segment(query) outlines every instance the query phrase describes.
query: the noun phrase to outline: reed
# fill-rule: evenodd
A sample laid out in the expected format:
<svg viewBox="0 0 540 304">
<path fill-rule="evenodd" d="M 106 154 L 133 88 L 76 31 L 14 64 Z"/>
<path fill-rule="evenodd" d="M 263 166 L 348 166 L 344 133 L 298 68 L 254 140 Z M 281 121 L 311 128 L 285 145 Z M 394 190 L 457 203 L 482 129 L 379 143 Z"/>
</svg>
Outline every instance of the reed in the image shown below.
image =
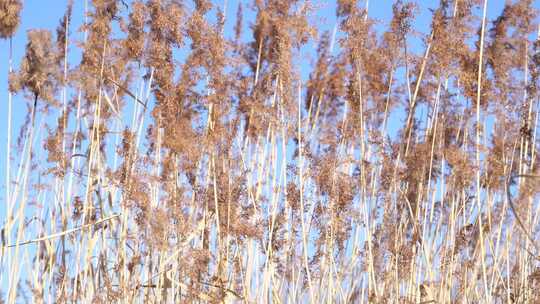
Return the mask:
<svg viewBox="0 0 540 304">
<path fill-rule="evenodd" d="M 69 1 L 56 29 L 18 30 L 21 1 L 0 0 L 0 37 L 9 43 L 6 159 L 0 278 L 1 303 L 411 303 L 539 303 L 538 232 L 540 217 L 537 141 L 540 53 L 538 12 L 531 0 L 509 0 L 496 18 L 488 16 L 491 0 L 442 0 L 431 13 L 430 29 L 416 28 L 418 13 L 426 9 L 421 1 L 394 0 L 388 20 L 375 20 L 369 11 L 380 2 L 345 0 L 327 3 L 293 0 L 257 0 L 249 3 L 161 0 L 133 1 L 100 0 L 84 1 L 83 11 Z M 316 19 L 335 3 L 336 22 L 331 32 Z M 25 53 L 12 54 L 12 37 L 27 35 Z M 26 114 L 24 122 L 13 122 L 13 112 Z"/>
</svg>

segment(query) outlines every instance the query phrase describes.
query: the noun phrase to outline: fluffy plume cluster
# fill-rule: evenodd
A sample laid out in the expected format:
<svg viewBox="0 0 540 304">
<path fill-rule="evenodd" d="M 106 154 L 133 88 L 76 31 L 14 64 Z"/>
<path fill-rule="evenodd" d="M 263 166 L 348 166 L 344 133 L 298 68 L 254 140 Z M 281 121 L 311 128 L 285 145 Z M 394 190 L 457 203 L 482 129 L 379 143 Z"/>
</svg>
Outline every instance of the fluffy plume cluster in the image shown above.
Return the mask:
<svg viewBox="0 0 540 304">
<path fill-rule="evenodd" d="M 26 47 L 26 53 L 21 61 L 19 71 L 10 75 L 9 83 L 11 92 L 16 92 L 21 90 L 25 90 L 35 98 L 41 98 L 48 101 L 53 102 L 54 98 L 55 89 L 58 82 L 58 70 L 56 65 L 57 59 L 56 50 L 53 48 L 51 32 L 46 30 L 31 30 L 27 33 L 28 39 Z"/>
<path fill-rule="evenodd" d="M 22 6 L 21 1 L 17 0 L 0 0 L 0 38 L 8 38 L 12 36 L 15 32 L 20 22 L 20 13 Z"/>
</svg>

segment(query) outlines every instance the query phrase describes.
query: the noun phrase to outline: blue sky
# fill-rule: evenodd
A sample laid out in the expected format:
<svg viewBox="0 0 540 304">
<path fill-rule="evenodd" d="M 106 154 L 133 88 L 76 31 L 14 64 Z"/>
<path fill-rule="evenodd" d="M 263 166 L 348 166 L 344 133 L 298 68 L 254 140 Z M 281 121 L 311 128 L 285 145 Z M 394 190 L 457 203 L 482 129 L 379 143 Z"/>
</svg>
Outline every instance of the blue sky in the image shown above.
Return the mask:
<svg viewBox="0 0 540 304">
<path fill-rule="evenodd" d="M 17 68 L 19 62 L 24 53 L 27 29 L 43 28 L 55 31 L 64 13 L 68 0 L 52 0 L 48 1 L 36 0 L 25 0 L 21 16 L 21 23 L 13 39 L 13 51 L 14 67 Z M 7 102 L 8 98 L 7 87 L 9 40 L 0 40 L 0 199 L 5 205 L 6 163 L 7 117 Z M 320 30 L 332 30 L 336 24 L 335 9 L 336 5 L 335 1 L 315 1 L 316 5 L 320 8 L 312 20 L 317 23 Z M 391 17 L 393 0 L 371 0 L 369 4 L 369 16 L 378 20 L 377 27 L 381 29 L 386 27 Z M 418 14 L 415 20 L 414 29 L 422 33 L 428 33 L 431 17 L 431 8 L 436 8 L 439 0 L 418 1 Z M 28 109 L 23 95 L 17 95 L 13 97 L 12 136 L 12 143 L 15 142 L 19 129 Z M 83 34 L 77 30 L 84 21 L 84 8 L 86 0 L 75 0 L 73 10 L 73 21 L 70 39 L 79 41 L 83 40 Z M 225 34 L 231 36 L 239 0 L 228 0 L 226 10 L 227 21 Z M 488 17 L 491 21 L 500 13 L 504 4 L 503 0 L 491 0 L 488 4 Z M 403 116 L 399 112 L 390 117 L 389 127 L 390 131 L 395 130 L 402 125 Z M 423 52 L 423 44 L 419 37 L 411 37 L 409 41 L 411 49 L 415 52 Z M 251 2 L 243 1 L 244 11 L 247 15 L 243 22 L 248 23 L 253 20 L 254 14 L 249 9 Z M 78 58 L 78 49 L 72 45 L 70 53 L 71 65 L 77 64 Z M 225 2 L 221 1 L 214 1 L 217 6 L 223 7 Z M 302 69 L 304 78 L 308 76 L 309 69 Z M 251 33 L 244 32 L 244 38 L 249 40 Z M 17 160 L 12 165 L 12 176 L 16 168 Z M 0 209 L 0 215 L 5 216 L 5 207 Z M 42 145 L 41 138 L 38 138 L 36 143 L 38 146 Z M 303 51 L 309 54 L 313 50 L 309 48 Z M 359 1 L 361 6 L 365 5 L 363 1 Z M 540 3 L 535 3 L 536 7 L 540 7 Z M 13 149 L 11 154 L 17 156 Z"/>
<path fill-rule="evenodd" d="M 16 69 L 24 52 L 27 30 L 35 28 L 44 28 L 54 31 L 63 15 L 68 1 L 64 0 L 52 0 L 48 1 L 36 0 L 25 0 L 21 16 L 21 24 L 13 39 L 14 65 Z M 0 186 L 0 201 L 5 202 L 5 176 L 7 127 L 7 84 L 9 45 L 9 40 L 0 40 Z M 369 16 L 378 20 L 378 25 L 381 29 L 387 25 L 391 17 L 393 0 L 371 0 L 369 4 Z M 426 0 L 424 1 L 417 1 L 419 8 L 414 27 L 418 32 L 427 33 L 429 29 L 431 14 L 430 8 L 437 8 L 438 0 Z M 321 29 L 331 30 L 335 24 L 335 1 L 321 2 L 323 1 L 315 1 L 320 8 L 317 17 L 312 20 L 319 20 Z M 13 96 L 13 116 L 12 137 L 14 142 L 18 133 L 19 128 L 28 108 L 22 95 Z M 73 25 L 71 33 L 71 39 L 82 40 L 82 33 L 78 32 L 78 28 L 83 22 L 85 0 L 75 0 L 73 11 Z M 230 35 L 239 0 L 228 0 L 226 14 L 228 18 L 226 35 Z M 493 20 L 502 9 L 505 1 L 501 0 L 490 0 L 488 4 L 488 19 Z M 422 45 L 420 38 L 410 38 L 411 50 L 417 52 L 422 52 Z M 72 65 L 77 64 L 76 47 L 71 47 L 73 56 Z M 249 13 L 249 2 L 243 1 L 244 11 Z M 390 128 L 394 125 L 400 125 L 401 121 L 390 121 Z M 216 5 L 223 7 L 224 1 L 215 1 Z M 250 22 L 250 16 L 248 15 L 245 22 Z M 535 6 L 540 8 L 540 3 L 536 2 Z M 245 33 L 247 39 L 250 33 Z M 358 1 L 363 5 L 363 1 Z"/>
<path fill-rule="evenodd" d="M 21 18 L 21 24 L 16 34 L 13 38 L 13 55 L 15 69 L 24 54 L 27 30 L 37 28 L 45 28 L 54 32 L 66 8 L 68 0 L 25 0 Z M 4 203 L 0 211 L 0 215 L 4 221 L 6 203 L 5 198 L 6 170 L 7 112 L 7 84 L 9 45 L 9 41 L 0 39 L 0 202 Z M 371 0 L 369 4 L 369 16 L 379 21 L 377 27 L 381 29 L 386 27 L 391 17 L 393 0 Z M 413 26 L 416 31 L 424 34 L 428 33 L 431 20 L 431 13 L 430 9 L 438 6 L 438 0 L 417 1 L 419 10 Z M 321 9 L 317 12 L 317 17 L 312 19 L 320 22 L 319 30 L 332 30 L 336 23 L 335 12 L 335 1 L 314 1 Z M 19 128 L 28 110 L 23 95 L 13 96 L 13 112 L 12 143 L 14 143 L 19 132 Z M 84 10 L 85 0 L 74 0 L 73 17 L 73 24 L 70 38 L 79 41 L 83 40 L 83 34 L 77 31 L 84 19 Z M 238 4 L 238 0 L 228 0 L 226 14 L 228 18 L 225 35 L 231 35 Z M 488 19 L 493 20 L 501 11 L 504 5 L 505 0 L 490 0 L 488 4 Z M 403 124 L 404 117 L 399 112 L 390 117 L 389 128 L 394 130 Z M 412 52 L 418 53 L 423 52 L 423 46 L 420 37 L 411 37 L 409 41 Z M 248 22 L 253 19 L 253 13 L 248 8 L 251 2 L 243 1 L 244 11 L 248 14 L 244 21 Z M 72 45 L 71 50 L 71 66 L 77 64 L 77 49 Z M 223 7 L 224 1 L 213 1 L 216 5 Z M 36 146 L 42 146 L 41 138 L 37 138 Z M 244 38 L 249 39 L 251 33 L 245 31 Z M 14 161 L 12 167 L 12 174 L 17 169 L 13 167 L 18 161 Z M 540 1 L 535 1 L 535 7 L 540 8 Z M 19 156 L 12 149 L 12 155 Z M 314 50 L 308 49 L 304 51 L 308 53 Z M 305 76 L 310 69 L 305 69 Z M 364 5 L 363 1 L 359 1 L 360 5 Z"/>
</svg>

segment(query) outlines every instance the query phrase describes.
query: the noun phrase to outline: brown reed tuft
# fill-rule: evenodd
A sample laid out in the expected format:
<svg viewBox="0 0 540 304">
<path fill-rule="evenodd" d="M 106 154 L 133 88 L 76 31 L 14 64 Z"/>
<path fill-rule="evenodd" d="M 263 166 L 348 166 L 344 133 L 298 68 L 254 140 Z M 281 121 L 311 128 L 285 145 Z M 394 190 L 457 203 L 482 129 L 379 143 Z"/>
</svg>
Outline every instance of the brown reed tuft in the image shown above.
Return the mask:
<svg viewBox="0 0 540 304">
<path fill-rule="evenodd" d="M 52 36 L 50 32 L 46 30 L 32 30 L 28 32 L 28 41 L 26 47 L 26 53 L 20 65 L 20 71 L 10 74 L 10 90 L 13 92 L 24 90 L 31 94 L 32 98 L 39 98 L 53 104 L 57 103 L 54 96 L 57 87 L 58 71 L 55 64 L 57 56 L 56 52 L 52 45 Z"/>
<path fill-rule="evenodd" d="M 8 38 L 13 36 L 17 29 L 19 25 L 20 21 L 20 12 L 22 8 L 22 3 L 18 0 L 2 0 L 0 3 L 0 38 Z"/>
</svg>

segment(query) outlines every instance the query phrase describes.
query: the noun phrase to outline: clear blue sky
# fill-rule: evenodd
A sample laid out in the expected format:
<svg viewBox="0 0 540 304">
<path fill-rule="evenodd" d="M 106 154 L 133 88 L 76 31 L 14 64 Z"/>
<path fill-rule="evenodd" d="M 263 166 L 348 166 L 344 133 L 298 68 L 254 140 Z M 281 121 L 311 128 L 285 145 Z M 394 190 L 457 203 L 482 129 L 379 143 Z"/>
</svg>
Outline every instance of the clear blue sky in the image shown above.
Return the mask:
<svg viewBox="0 0 540 304">
<path fill-rule="evenodd" d="M 35 28 L 45 28 L 54 32 L 66 8 L 68 0 L 25 0 L 21 18 L 21 23 L 17 32 L 13 39 L 14 65 L 17 69 L 20 59 L 24 54 L 26 39 L 26 31 Z M 7 102 L 8 98 L 7 83 L 9 47 L 9 41 L 0 39 L 0 202 L 2 206 L 0 208 L 1 226 L 4 222 L 6 202 L 5 197 L 5 190 L 6 178 L 5 174 L 7 129 Z M 393 0 L 371 0 L 369 6 L 369 16 L 380 21 L 379 28 L 386 27 L 391 17 Z M 418 0 L 419 10 L 414 26 L 415 30 L 424 33 L 429 31 L 431 16 L 430 8 L 437 8 L 439 0 Z M 329 30 L 333 28 L 336 22 L 335 13 L 335 1 L 314 1 L 321 6 L 317 16 L 321 23 L 319 28 Z M 13 112 L 12 143 L 14 143 L 19 132 L 20 126 L 26 114 L 27 108 L 23 95 L 13 96 Z M 84 19 L 84 6 L 85 0 L 74 0 L 73 21 L 70 39 L 82 40 L 82 33 L 77 31 Z M 230 35 L 239 0 L 228 0 L 226 14 L 227 18 L 226 35 Z M 489 0 L 488 7 L 488 17 L 491 21 L 500 13 L 505 2 L 504 0 Z M 419 38 L 410 39 L 412 51 L 421 52 L 423 46 Z M 399 112 L 389 124 L 390 129 L 403 125 Z M 248 13 L 247 22 L 253 19 L 253 14 L 248 11 L 249 2 L 244 1 L 244 12 Z M 74 53 L 71 65 L 77 64 L 77 51 Z M 18 161 L 13 161 L 12 166 L 12 177 L 14 174 Z M 223 1 L 214 1 L 218 6 L 223 7 Z M 540 8 L 540 1 L 535 1 L 535 7 Z M 12 150 L 12 156 L 18 157 L 16 151 Z M 35 144 L 41 147 L 40 137 Z M 5 290 L 5 286 L 1 285 L 0 290 Z M 360 5 L 364 5 L 364 1 L 359 1 Z M 247 39 L 251 33 L 246 33 Z M 71 50 L 77 50 L 72 45 Z M 132 1 L 126 0 L 126 4 Z"/>
<path fill-rule="evenodd" d="M 22 22 L 13 40 L 14 65 L 16 69 L 24 51 L 26 40 L 26 31 L 33 28 L 44 28 L 54 31 L 65 10 L 67 0 L 25 0 L 21 18 Z M 0 40 L 0 201 L 5 202 L 5 177 L 7 126 L 7 85 L 9 42 L 5 40 Z M 369 6 L 369 13 L 370 17 L 380 20 L 380 26 L 385 26 L 391 17 L 391 9 L 393 1 L 387 0 L 371 0 Z M 415 29 L 426 34 L 429 29 L 431 13 L 429 9 L 437 7 L 439 0 L 416 1 L 419 5 L 419 13 L 415 22 Z M 18 133 L 22 120 L 25 116 L 27 109 L 23 96 L 19 95 L 13 97 L 13 122 L 12 137 L 14 142 Z M 316 1 L 322 8 L 319 12 L 319 17 L 322 17 L 321 28 L 332 29 L 335 23 L 335 1 L 322 2 Z M 73 17 L 72 39 L 82 40 L 82 34 L 76 30 L 83 22 L 84 0 L 74 0 Z M 500 13 L 505 1 L 501 0 L 490 0 L 488 4 L 488 17 L 491 21 Z M 226 13 L 228 17 L 227 28 L 232 28 L 236 11 L 238 0 L 229 0 Z M 413 50 L 419 51 L 422 45 L 418 39 L 411 41 Z M 0 210 L 0 215 L 4 216 L 5 204 Z M 215 3 L 223 8 L 223 0 Z M 535 7 L 540 7 L 540 3 L 535 2 Z M 245 12 L 248 6 L 244 4 Z M 359 1 L 362 6 L 363 1 Z M 72 61 L 72 65 L 77 63 Z M 36 144 L 41 145 L 41 141 Z"/>
</svg>

